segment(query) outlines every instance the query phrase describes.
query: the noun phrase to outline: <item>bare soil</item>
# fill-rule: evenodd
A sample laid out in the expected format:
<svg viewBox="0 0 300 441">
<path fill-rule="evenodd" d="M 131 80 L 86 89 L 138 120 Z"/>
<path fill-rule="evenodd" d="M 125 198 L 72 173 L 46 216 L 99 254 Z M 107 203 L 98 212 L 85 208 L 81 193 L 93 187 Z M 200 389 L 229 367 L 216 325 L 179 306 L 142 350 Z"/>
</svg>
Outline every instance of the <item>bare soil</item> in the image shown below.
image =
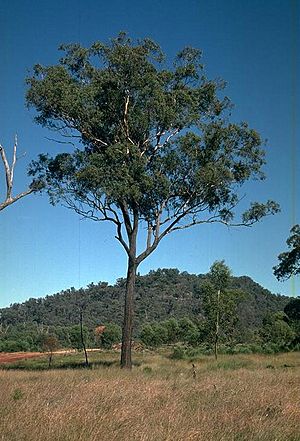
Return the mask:
<svg viewBox="0 0 300 441">
<path fill-rule="evenodd" d="M 13 362 L 30 358 L 36 358 L 41 356 L 45 354 L 38 352 L 15 352 L 13 353 L 0 353 L 0 364 L 5 363 L 9 363 Z"/>
</svg>

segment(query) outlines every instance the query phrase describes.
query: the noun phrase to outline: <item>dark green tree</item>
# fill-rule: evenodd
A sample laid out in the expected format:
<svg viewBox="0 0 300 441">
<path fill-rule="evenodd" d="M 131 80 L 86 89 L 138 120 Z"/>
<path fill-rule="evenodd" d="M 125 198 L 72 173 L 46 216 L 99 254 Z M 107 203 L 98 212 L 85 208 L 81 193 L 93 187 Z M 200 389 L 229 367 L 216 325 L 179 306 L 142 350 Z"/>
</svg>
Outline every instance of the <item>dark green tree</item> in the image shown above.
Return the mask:
<svg viewBox="0 0 300 441">
<path fill-rule="evenodd" d="M 157 347 L 163 344 L 168 343 L 168 333 L 166 328 L 163 323 L 159 323 L 155 322 L 153 323 L 144 325 L 140 333 L 140 338 L 142 342 L 143 343 L 147 346 L 153 347 Z"/>
<path fill-rule="evenodd" d="M 293 329 L 289 326 L 286 314 L 283 312 L 276 312 L 278 313 L 268 314 L 263 321 L 263 326 L 260 332 L 261 337 L 264 343 L 268 344 L 270 343 L 276 346 L 278 350 L 282 350 L 288 348 L 292 343 L 295 338 L 295 333 Z"/>
<path fill-rule="evenodd" d="M 300 297 L 296 298 L 292 298 L 286 306 L 285 305 L 284 312 L 288 319 L 288 323 L 295 333 L 295 339 L 294 343 L 296 344 L 300 344 Z"/>
<path fill-rule="evenodd" d="M 300 323 L 300 297 L 296 298 L 292 298 L 287 304 L 284 309 L 284 313 L 287 315 L 290 320 L 295 321 L 299 321 Z"/>
<path fill-rule="evenodd" d="M 89 334 L 88 329 L 84 326 L 78 325 L 74 325 L 69 327 L 69 339 L 71 343 L 71 347 L 78 350 L 83 350 L 83 340 L 85 345 L 88 340 Z"/>
<path fill-rule="evenodd" d="M 37 64 L 28 80 L 27 103 L 37 111 L 36 122 L 62 135 L 65 141 L 77 142 L 73 152 L 61 153 L 53 157 L 43 154 L 31 165 L 30 174 L 44 183 L 44 191 L 48 193 L 51 203 L 61 202 L 81 215 L 96 221 L 111 221 L 116 227 L 116 238 L 123 247 L 128 257 L 121 359 L 121 367 L 131 368 L 131 344 L 133 323 L 135 283 L 137 268 L 157 247 L 163 238 L 173 232 L 199 224 L 218 222 L 227 225 L 252 225 L 265 216 L 279 210 L 277 204 L 270 200 L 265 204 L 253 203 L 240 219 L 234 222 L 234 210 L 240 199 L 238 188 L 249 179 L 264 179 L 261 168 L 264 163 L 264 152 L 259 134 L 245 123 L 237 124 L 228 122 L 230 100 L 222 95 L 223 81 L 207 79 L 203 69 L 200 50 L 185 48 L 177 56 L 172 67 L 165 64 L 162 50 L 151 40 L 145 39 L 135 43 L 123 33 L 108 44 L 97 42 L 87 49 L 75 44 L 61 46 L 64 54 L 58 65 L 46 67 Z"/>
<path fill-rule="evenodd" d="M 197 325 L 190 319 L 186 317 L 184 317 L 178 321 L 178 325 L 179 329 L 178 336 L 179 340 L 183 342 L 188 344 L 195 345 L 199 343 L 200 334 Z"/>
<path fill-rule="evenodd" d="M 290 232 L 290 236 L 286 242 L 290 250 L 282 253 L 278 256 L 279 262 L 278 266 L 273 267 L 274 273 L 278 280 L 286 280 L 292 276 L 300 273 L 300 225 L 296 224 L 291 228 Z"/>
<path fill-rule="evenodd" d="M 100 340 L 100 342 L 101 346 L 107 349 L 111 348 L 113 344 L 119 343 L 121 339 L 121 329 L 119 325 L 112 323 L 110 323 L 105 325 L 105 329 L 101 335 Z"/>
<path fill-rule="evenodd" d="M 174 343 L 178 341 L 180 330 L 178 322 L 174 317 L 171 317 L 171 318 L 162 322 L 163 327 L 166 329 L 167 333 L 167 342 L 170 343 Z"/>
</svg>

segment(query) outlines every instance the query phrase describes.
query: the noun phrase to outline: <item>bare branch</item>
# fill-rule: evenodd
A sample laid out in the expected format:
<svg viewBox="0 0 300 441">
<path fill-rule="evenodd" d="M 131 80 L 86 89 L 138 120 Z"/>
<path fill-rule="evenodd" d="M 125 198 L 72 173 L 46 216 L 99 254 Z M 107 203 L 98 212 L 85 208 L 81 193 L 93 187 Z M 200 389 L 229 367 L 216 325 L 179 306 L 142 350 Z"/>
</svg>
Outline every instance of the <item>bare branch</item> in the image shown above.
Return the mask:
<svg viewBox="0 0 300 441">
<path fill-rule="evenodd" d="M 64 144 L 69 144 L 73 146 L 74 148 L 75 146 L 75 144 L 73 142 L 69 141 L 61 141 L 53 138 L 45 137 L 47 140 L 57 142 L 55 143 Z M 68 136 L 66 135 L 61 135 L 64 136 Z"/>
<path fill-rule="evenodd" d="M 7 207 L 8 206 L 12 204 L 18 200 L 34 192 L 34 189 L 32 188 L 29 189 L 23 192 L 18 194 L 17 196 L 13 197 L 10 198 L 5 200 L 4 202 L 0 203 L 0 211 Z"/>
<path fill-rule="evenodd" d="M 17 160 L 17 136 L 16 134 L 13 150 L 13 156 L 11 166 L 10 166 L 8 161 L 6 155 L 4 147 L 0 143 L 0 154 L 4 168 L 5 172 L 6 188 L 6 196 L 4 201 L 0 205 L 0 211 L 4 209 L 18 200 L 34 192 L 34 188 L 29 188 L 23 192 L 22 192 L 15 196 L 12 196 L 14 172 Z"/>
<path fill-rule="evenodd" d="M 150 248 L 151 246 L 151 240 L 153 229 L 153 228 L 150 222 L 148 222 L 147 235 L 146 249 Z"/>
<path fill-rule="evenodd" d="M 153 150 L 149 159 L 150 160 L 152 159 L 157 151 L 170 141 L 170 139 L 180 132 L 180 128 L 176 128 L 173 130 L 171 130 L 171 126 L 169 129 L 163 130 L 158 130 L 154 136 L 150 137 L 149 137 L 143 142 L 143 146 L 147 144 L 149 142 L 156 139 L 156 142 Z M 162 136 L 166 135 L 167 131 L 169 133 L 166 138 L 163 142 L 160 142 Z M 147 147 L 141 152 L 141 156 L 143 156 L 147 150 Z"/>
<path fill-rule="evenodd" d="M 124 125 L 125 133 L 127 138 L 130 142 L 130 143 L 134 145 L 134 143 L 130 136 L 129 132 L 128 115 L 129 100 L 129 96 L 128 94 L 125 98 L 125 104 L 123 121 Z M 127 155 L 129 154 L 129 150 L 127 147 Z"/>
<path fill-rule="evenodd" d="M 16 164 L 17 158 L 17 133 L 15 136 L 15 141 L 13 149 L 13 158 L 10 172 L 11 190 L 12 190 L 13 181 L 14 175 L 14 169 Z"/>
</svg>

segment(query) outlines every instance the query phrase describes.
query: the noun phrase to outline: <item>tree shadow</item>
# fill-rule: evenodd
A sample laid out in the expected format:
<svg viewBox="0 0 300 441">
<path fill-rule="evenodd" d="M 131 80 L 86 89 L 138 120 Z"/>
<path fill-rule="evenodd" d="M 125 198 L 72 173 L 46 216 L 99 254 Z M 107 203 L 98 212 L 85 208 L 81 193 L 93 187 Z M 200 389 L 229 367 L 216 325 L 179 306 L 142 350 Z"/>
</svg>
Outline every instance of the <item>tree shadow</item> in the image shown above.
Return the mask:
<svg viewBox="0 0 300 441">
<path fill-rule="evenodd" d="M 98 360 L 96 361 L 90 362 L 88 366 L 84 362 L 72 361 L 66 361 L 60 364 L 53 364 L 49 369 L 48 364 L 34 363 L 32 362 L 27 364 L 26 362 L 21 363 L 9 364 L 0 366 L 0 370 L 6 370 L 36 371 L 42 371 L 65 370 L 69 369 L 76 370 L 85 370 L 83 369 L 91 370 L 99 368 L 103 368 L 120 367 L 120 360 Z M 132 366 L 140 366 L 142 362 L 135 362 Z"/>
</svg>

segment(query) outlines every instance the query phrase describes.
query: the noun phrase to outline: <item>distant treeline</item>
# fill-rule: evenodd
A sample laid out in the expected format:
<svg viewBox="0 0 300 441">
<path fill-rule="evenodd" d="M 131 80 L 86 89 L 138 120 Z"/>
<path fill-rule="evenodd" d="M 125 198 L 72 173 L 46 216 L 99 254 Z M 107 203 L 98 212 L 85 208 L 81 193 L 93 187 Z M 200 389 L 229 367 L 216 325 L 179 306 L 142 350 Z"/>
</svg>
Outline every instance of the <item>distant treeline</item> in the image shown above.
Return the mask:
<svg viewBox="0 0 300 441">
<path fill-rule="evenodd" d="M 79 315 L 83 312 L 85 338 L 88 346 L 94 347 L 103 346 L 107 347 L 120 340 L 120 329 L 122 318 L 125 280 L 120 278 L 114 286 L 110 286 L 106 283 L 90 284 L 87 288 L 78 290 L 72 288 L 51 296 L 38 299 L 31 299 L 21 304 L 14 304 L 7 308 L 0 309 L 0 351 L 18 350 L 42 350 L 46 336 L 54 335 L 60 347 L 80 347 Z M 207 275 L 194 275 L 174 269 L 160 269 L 143 276 L 138 276 L 135 321 L 135 339 L 142 341 L 146 345 L 152 347 L 162 344 L 181 342 L 191 345 L 208 344 L 212 341 L 214 308 L 209 296 Z M 248 277 L 243 277 L 231 277 L 227 296 L 224 296 L 223 313 L 224 324 L 221 328 L 220 341 L 231 345 L 249 343 L 265 344 L 268 339 L 268 332 L 286 333 L 286 345 L 295 341 L 295 333 L 284 326 L 290 326 L 288 315 L 282 313 L 291 298 L 272 294 Z M 104 323 L 107 327 L 106 334 L 100 337 L 95 336 L 95 328 Z M 270 331 L 270 323 L 273 323 L 277 331 Z"/>
</svg>

